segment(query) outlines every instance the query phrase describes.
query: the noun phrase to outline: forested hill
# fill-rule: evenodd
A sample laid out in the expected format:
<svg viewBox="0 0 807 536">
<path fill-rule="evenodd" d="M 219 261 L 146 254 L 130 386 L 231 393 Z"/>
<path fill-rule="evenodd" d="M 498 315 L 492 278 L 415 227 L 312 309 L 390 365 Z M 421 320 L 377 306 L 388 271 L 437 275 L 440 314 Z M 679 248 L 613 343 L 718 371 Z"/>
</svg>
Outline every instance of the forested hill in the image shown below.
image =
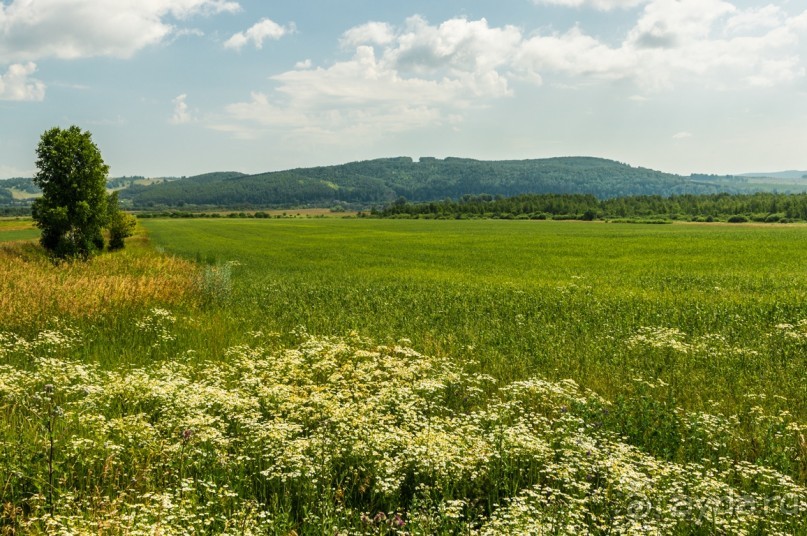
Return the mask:
<svg viewBox="0 0 807 536">
<path fill-rule="evenodd" d="M 523 194 L 587 194 L 603 199 L 642 195 L 670 196 L 688 194 L 775 192 L 807 192 L 807 179 L 702 175 L 681 176 L 628 165 L 606 159 L 587 157 L 563 157 L 527 160 L 487 161 L 459 158 L 439 159 L 422 156 L 417 162 L 407 156 L 355 162 L 340 165 L 295 169 L 251 175 L 235 172 L 218 172 L 190 177 L 120 177 L 108 180 L 108 188 L 118 190 L 121 199 L 128 208 L 203 206 L 228 207 L 275 207 L 314 206 L 331 207 L 338 204 L 358 206 L 384 205 L 402 198 L 411 202 L 434 201 L 471 195 L 513 196 Z M 27 207 L 39 191 L 30 178 L 0 180 L 0 205 Z"/>
<path fill-rule="evenodd" d="M 422 158 L 417 162 L 408 157 L 378 159 L 332 166 L 296 169 L 252 175 L 225 173 L 125 189 L 119 194 L 135 207 L 197 205 L 238 206 L 250 205 L 254 206 L 327 205 L 339 202 L 369 204 L 390 202 L 402 197 L 410 201 L 429 201 L 448 197 L 457 198 L 467 194 L 517 195 L 523 193 L 588 193 L 603 199 L 631 195 L 668 195 L 688 193 L 709 193 L 728 190 L 725 185 L 718 186 L 648 169 L 635 167 L 609 160 L 589 157 L 567 157 L 531 160 L 489 161 L 455 158 Z"/>
</svg>

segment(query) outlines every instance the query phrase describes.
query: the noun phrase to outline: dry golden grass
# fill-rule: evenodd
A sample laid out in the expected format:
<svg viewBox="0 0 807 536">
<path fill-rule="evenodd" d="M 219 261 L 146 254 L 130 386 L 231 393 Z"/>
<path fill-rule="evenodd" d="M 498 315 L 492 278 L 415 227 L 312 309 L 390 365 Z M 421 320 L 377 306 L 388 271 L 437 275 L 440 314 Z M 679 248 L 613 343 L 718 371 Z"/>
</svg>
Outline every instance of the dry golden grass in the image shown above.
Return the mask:
<svg viewBox="0 0 807 536">
<path fill-rule="evenodd" d="M 199 270 L 193 263 L 173 257 L 159 254 L 147 246 L 145 236 L 140 235 L 129 239 L 125 250 L 100 255 L 86 262 L 63 262 L 55 264 L 34 241 L 0 244 L 0 328 L 30 324 L 37 319 L 56 316 L 67 318 L 90 317 L 133 306 L 168 305 L 193 302 Z"/>
</svg>

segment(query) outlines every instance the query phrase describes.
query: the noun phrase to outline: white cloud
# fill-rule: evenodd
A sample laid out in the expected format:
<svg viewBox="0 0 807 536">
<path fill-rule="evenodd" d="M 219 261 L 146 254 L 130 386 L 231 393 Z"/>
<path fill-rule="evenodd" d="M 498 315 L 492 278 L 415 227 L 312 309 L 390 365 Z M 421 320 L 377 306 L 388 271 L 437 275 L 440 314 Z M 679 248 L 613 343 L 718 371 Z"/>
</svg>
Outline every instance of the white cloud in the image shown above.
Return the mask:
<svg viewBox="0 0 807 536">
<path fill-rule="evenodd" d="M 342 44 L 346 47 L 354 47 L 363 44 L 369 44 L 386 45 L 392 42 L 395 38 L 395 30 L 390 24 L 382 22 L 368 22 L 368 23 L 352 28 L 345 32 L 342 37 Z"/>
<path fill-rule="evenodd" d="M 801 14 L 791 18 L 787 21 L 789 26 L 794 30 L 799 31 L 807 31 L 807 10 L 801 13 Z"/>
<path fill-rule="evenodd" d="M 672 138 L 676 140 L 680 140 L 690 138 L 694 135 L 693 134 L 684 130 L 673 135 Z"/>
<path fill-rule="evenodd" d="M 673 48 L 708 38 L 712 28 L 718 18 L 737 11 L 733 4 L 720 0 L 654 0 L 645 7 L 644 12 L 628 36 L 628 43 L 635 48 L 643 49 L 650 48 Z"/>
<path fill-rule="evenodd" d="M 560 73 L 577 77 L 589 77 L 615 79 L 629 77 L 636 67 L 635 55 L 620 48 L 613 48 L 582 32 L 576 27 L 562 35 L 544 36 L 536 36 L 525 41 L 519 48 L 518 54 L 514 58 L 516 67 L 527 72 L 537 72 Z"/>
<path fill-rule="evenodd" d="M 724 0 L 647 0 L 620 43 L 611 45 L 575 26 L 565 32 L 528 34 L 514 26 L 492 26 L 485 20 L 450 19 L 435 25 L 416 15 L 398 26 L 380 22 L 365 23 L 343 33 L 339 44 L 355 51 L 350 58 L 317 68 L 307 60 L 289 71 L 273 76 L 274 90 L 253 93 L 251 100 L 231 105 L 214 127 L 251 136 L 278 127 L 298 132 L 313 132 L 339 140 L 339 133 L 392 132 L 444 125 L 463 118 L 471 110 L 488 106 L 494 100 L 509 97 L 527 85 L 547 83 L 560 87 L 617 82 L 635 87 L 633 100 L 640 103 L 656 93 L 693 85 L 706 90 L 731 90 L 786 83 L 805 76 L 806 12 L 790 18 L 777 8 L 741 9 Z M 630 3 L 610 2 L 613 7 Z"/>
<path fill-rule="evenodd" d="M 240 7 L 237 2 L 224 0 L 127 0 L 121 1 L 99 0 L 11 0 L 10 4 L 3 4 L 0 13 L 0 57 L 7 61 L 31 61 L 43 58 L 71 59 L 94 56 L 130 57 L 142 48 L 159 43 L 179 30 L 169 21 L 186 19 L 192 16 L 238 11 Z"/>
<path fill-rule="evenodd" d="M 728 35 L 733 33 L 740 34 L 750 32 L 760 29 L 769 29 L 781 26 L 786 16 L 780 7 L 773 5 L 767 5 L 758 9 L 754 8 L 739 12 L 730 17 L 725 26 L 725 31 Z"/>
<path fill-rule="evenodd" d="M 480 82 L 483 87 L 490 81 L 496 81 L 496 87 L 476 88 L 486 95 L 490 91 L 500 96 L 508 93 L 505 80 L 499 76 L 503 69 L 507 69 L 523 38 L 520 30 L 514 26 L 490 27 L 485 19 L 474 21 L 459 18 L 447 20 L 438 26 L 431 26 L 423 18 L 415 16 L 407 20 L 404 28 L 392 43 L 384 49 L 383 56 L 385 62 L 404 72 L 433 76 L 437 73 L 444 73 L 451 77 Z"/>
<path fill-rule="evenodd" d="M 600 10 L 608 10 L 620 8 L 631 8 L 646 2 L 648 0 L 533 0 L 534 4 L 554 5 L 579 8 L 584 7 L 588 7 Z"/>
<path fill-rule="evenodd" d="M 552 75 L 564 77 L 564 84 L 570 79 L 577 82 L 620 79 L 633 81 L 645 92 L 671 89 L 684 84 L 693 84 L 712 89 L 731 89 L 779 84 L 804 76 L 805 61 L 799 54 L 799 43 L 807 40 L 799 28 L 801 16 L 787 19 L 778 8 L 741 10 L 729 2 L 718 0 L 652 0 L 645 6 L 635 24 L 618 46 L 610 46 L 576 28 L 563 34 L 547 36 L 538 35 L 526 40 L 517 57 L 518 66 L 525 72 L 538 73 L 545 79 Z M 778 16 L 779 24 L 772 23 Z"/>
<path fill-rule="evenodd" d="M 0 75 L 0 100 L 27 101 L 43 101 L 45 94 L 45 84 L 29 77 L 37 70 L 36 64 L 30 62 L 25 64 L 13 64 L 9 66 L 5 74 Z"/>
<path fill-rule="evenodd" d="M 174 112 L 170 122 L 173 124 L 185 124 L 192 121 L 192 117 L 186 102 L 187 94 L 181 94 L 171 101 L 174 105 Z"/>
<path fill-rule="evenodd" d="M 239 50 L 244 46 L 250 42 L 258 49 L 262 48 L 264 40 L 270 39 L 277 40 L 285 35 L 294 31 L 293 26 L 289 27 L 282 26 L 267 18 L 264 18 L 244 32 L 240 32 L 235 34 L 224 43 L 225 48 L 232 48 Z"/>
<path fill-rule="evenodd" d="M 714 89 L 733 89 L 751 86 L 766 86 L 790 81 L 804 75 L 804 59 L 799 56 L 798 43 L 804 37 L 791 27 L 789 19 L 783 19 L 781 24 L 771 24 L 771 18 L 781 16 L 778 10 L 759 10 L 741 10 L 727 2 L 719 0 L 654 0 L 647 8 L 623 46 L 628 51 L 635 51 L 637 57 L 636 80 L 648 87 L 671 88 L 687 82 Z M 749 23 L 753 18 L 757 24 Z"/>
<path fill-rule="evenodd" d="M 451 125 L 460 121 L 462 112 L 473 105 L 483 105 L 486 100 L 503 97 L 511 94 L 506 75 L 512 57 L 522 39 L 520 31 L 514 27 L 491 28 L 485 20 L 450 19 L 438 26 L 430 25 L 421 17 L 412 17 L 400 28 L 374 23 L 357 27 L 344 33 L 341 41 L 343 46 L 355 46 L 353 57 L 324 68 L 313 68 L 309 61 L 298 64 L 295 69 L 272 77 L 278 86 L 274 93 L 254 92 L 250 101 L 233 104 L 226 108 L 226 116 L 211 127 L 251 138 L 262 129 L 284 128 L 337 141 L 344 135 L 376 137 L 381 133 L 391 133 L 438 125 Z"/>
<path fill-rule="evenodd" d="M 422 78 L 404 78 L 393 68 L 376 57 L 372 47 L 360 46 L 352 60 L 338 63 L 327 69 L 303 70 L 291 71 L 272 77 L 281 83 L 279 91 L 300 104 L 328 103 L 333 104 L 365 105 L 379 102 L 388 103 L 405 101 L 422 104 L 455 102 L 465 88 L 459 81 L 447 79 L 439 80 L 430 80 Z"/>
</svg>

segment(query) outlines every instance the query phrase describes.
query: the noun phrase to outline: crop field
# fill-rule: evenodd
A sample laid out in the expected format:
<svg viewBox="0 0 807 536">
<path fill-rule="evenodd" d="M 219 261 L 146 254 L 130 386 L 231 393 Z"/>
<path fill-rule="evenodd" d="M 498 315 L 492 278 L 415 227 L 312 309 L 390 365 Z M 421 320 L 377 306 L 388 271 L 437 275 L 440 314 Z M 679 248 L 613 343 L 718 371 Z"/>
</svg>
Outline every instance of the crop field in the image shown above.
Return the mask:
<svg viewBox="0 0 807 536">
<path fill-rule="evenodd" d="M 807 534 L 807 226 L 639 225 L 540 221 L 427 221 L 328 219 L 151 219 L 121 252 L 99 256 L 86 265 L 50 263 L 31 241 L 0 244 L 0 534 Z"/>
<path fill-rule="evenodd" d="M 34 227 L 31 219 L 4 219 L 0 218 L 0 242 L 16 241 L 33 239 L 39 237 L 39 230 Z"/>
</svg>

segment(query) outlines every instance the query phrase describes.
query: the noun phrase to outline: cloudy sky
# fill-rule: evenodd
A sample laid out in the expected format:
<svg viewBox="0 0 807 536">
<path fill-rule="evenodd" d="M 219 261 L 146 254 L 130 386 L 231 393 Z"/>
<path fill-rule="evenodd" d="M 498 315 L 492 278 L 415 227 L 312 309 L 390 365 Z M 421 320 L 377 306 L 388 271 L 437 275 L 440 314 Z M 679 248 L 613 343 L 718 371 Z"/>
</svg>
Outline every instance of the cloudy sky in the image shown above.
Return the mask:
<svg viewBox="0 0 807 536">
<path fill-rule="evenodd" d="M 256 172 L 391 156 L 457 156 L 484 159 L 513 159 L 573 155 L 599 156 L 671 172 L 733 173 L 807 168 L 807 6 L 803 0 L 450 0 L 301 0 L 278 2 L 251 0 L 1 0 L 0 5 L 0 178 L 33 174 L 35 145 L 46 128 L 76 124 L 91 131 L 113 175 L 188 175 L 217 170 Z"/>
</svg>

